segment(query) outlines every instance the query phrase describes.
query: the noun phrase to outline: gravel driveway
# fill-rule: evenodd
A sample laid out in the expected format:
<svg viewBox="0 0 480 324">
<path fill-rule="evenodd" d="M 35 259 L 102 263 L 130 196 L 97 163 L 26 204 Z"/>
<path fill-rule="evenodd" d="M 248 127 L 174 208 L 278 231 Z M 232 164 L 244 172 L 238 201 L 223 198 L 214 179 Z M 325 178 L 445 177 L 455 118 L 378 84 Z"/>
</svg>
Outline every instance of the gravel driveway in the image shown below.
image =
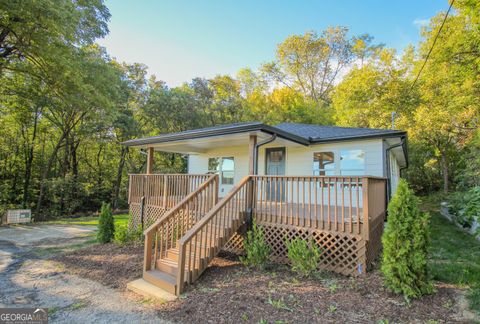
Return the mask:
<svg viewBox="0 0 480 324">
<path fill-rule="evenodd" d="M 0 227 L 0 308 L 9 307 L 49 307 L 50 319 L 51 323 L 110 323 L 163 322 L 152 309 L 146 307 L 136 299 L 129 298 L 128 294 L 104 286 L 96 282 L 69 274 L 57 263 L 48 259 L 64 249 L 80 246 L 91 239 L 96 227 L 90 226 L 38 225 Z"/>
</svg>

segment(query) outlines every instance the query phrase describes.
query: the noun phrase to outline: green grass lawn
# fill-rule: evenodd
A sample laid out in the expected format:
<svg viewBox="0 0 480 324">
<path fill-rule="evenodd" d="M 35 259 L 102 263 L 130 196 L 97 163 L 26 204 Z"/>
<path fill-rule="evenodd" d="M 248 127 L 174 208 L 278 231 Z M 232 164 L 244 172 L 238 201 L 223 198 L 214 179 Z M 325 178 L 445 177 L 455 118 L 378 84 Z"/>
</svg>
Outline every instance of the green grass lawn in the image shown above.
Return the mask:
<svg viewBox="0 0 480 324">
<path fill-rule="evenodd" d="M 98 216 L 86 216 L 88 217 L 68 218 L 64 218 L 48 221 L 44 223 L 50 224 L 71 225 L 98 225 Z M 116 227 L 121 226 L 127 226 L 129 219 L 129 214 L 121 214 L 119 215 L 114 215 L 114 219 Z"/>
<path fill-rule="evenodd" d="M 435 280 L 453 284 L 468 288 L 468 298 L 471 309 L 480 312 L 480 242 L 475 240 L 473 236 L 467 234 L 440 215 L 438 211 L 433 211 L 431 214 L 431 237 L 432 243 L 430 260 L 429 265 L 430 271 Z"/>
</svg>

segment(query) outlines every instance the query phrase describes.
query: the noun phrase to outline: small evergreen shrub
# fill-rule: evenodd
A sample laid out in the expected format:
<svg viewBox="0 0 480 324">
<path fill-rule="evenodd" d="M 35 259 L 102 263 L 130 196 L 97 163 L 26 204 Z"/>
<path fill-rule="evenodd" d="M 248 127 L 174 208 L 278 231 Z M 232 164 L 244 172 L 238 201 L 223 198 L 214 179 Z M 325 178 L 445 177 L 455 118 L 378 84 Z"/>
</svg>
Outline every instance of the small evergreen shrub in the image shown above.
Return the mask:
<svg viewBox="0 0 480 324">
<path fill-rule="evenodd" d="M 103 203 L 101 209 L 98 226 L 97 240 L 103 244 L 113 241 L 115 231 L 113 214 L 109 204 Z"/>
<path fill-rule="evenodd" d="M 298 237 L 290 241 L 287 241 L 286 244 L 288 252 L 287 253 L 288 257 L 291 262 L 292 270 L 302 276 L 305 277 L 311 276 L 317 269 L 318 263 L 320 259 L 321 253 L 320 249 L 312 238 L 308 241 L 302 239 Z"/>
<path fill-rule="evenodd" d="M 385 231 L 382 237 L 383 249 L 383 256 L 381 268 L 387 287 L 393 292 L 403 294 L 407 299 L 412 298 L 416 298 L 433 292 L 433 286 L 428 276 L 427 269 L 427 253 L 429 242 L 429 214 L 421 212 L 418 206 L 419 200 L 409 187 L 406 181 L 402 179 L 399 183 L 397 190 L 390 202 L 388 208 L 388 220 Z"/>
<path fill-rule="evenodd" d="M 268 261 L 271 250 L 270 246 L 266 243 L 262 229 L 258 227 L 255 221 L 253 221 L 252 229 L 247 232 L 247 236 L 244 242 L 244 248 L 246 255 L 240 258 L 241 262 L 246 266 L 253 267 L 259 269 L 264 269 Z"/>
</svg>

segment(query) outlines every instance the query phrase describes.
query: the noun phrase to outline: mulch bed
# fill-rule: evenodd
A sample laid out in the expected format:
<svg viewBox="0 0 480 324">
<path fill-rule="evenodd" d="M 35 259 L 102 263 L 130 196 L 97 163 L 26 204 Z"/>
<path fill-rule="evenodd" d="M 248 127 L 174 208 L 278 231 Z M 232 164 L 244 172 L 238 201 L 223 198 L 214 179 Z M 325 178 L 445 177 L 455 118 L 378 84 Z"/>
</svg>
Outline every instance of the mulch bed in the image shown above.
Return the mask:
<svg viewBox="0 0 480 324">
<path fill-rule="evenodd" d="M 286 266 L 274 266 L 264 271 L 256 271 L 247 269 L 234 258 L 230 256 L 223 258 L 215 258 L 199 280 L 177 301 L 161 304 L 152 304 L 157 310 L 160 317 L 174 322 L 187 323 L 235 323 L 242 322 L 257 323 L 263 320 L 269 323 L 281 322 L 294 323 L 348 323 L 407 322 L 426 322 L 430 320 L 441 322 L 458 322 L 460 318 L 457 300 L 458 289 L 445 285 L 437 285 L 437 294 L 412 301 L 409 306 L 403 298 L 386 291 L 379 273 L 375 271 L 361 278 L 350 278 L 329 273 L 325 273 L 314 279 L 308 280 L 297 278 Z M 119 247 L 113 244 L 93 246 L 57 257 L 57 260 L 65 264 L 68 270 L 83 277 L 98 281 L 105 285 L 123 290 L 128 282 L 141 276 L 142 270 L 143 247 Z"/>
</svg>

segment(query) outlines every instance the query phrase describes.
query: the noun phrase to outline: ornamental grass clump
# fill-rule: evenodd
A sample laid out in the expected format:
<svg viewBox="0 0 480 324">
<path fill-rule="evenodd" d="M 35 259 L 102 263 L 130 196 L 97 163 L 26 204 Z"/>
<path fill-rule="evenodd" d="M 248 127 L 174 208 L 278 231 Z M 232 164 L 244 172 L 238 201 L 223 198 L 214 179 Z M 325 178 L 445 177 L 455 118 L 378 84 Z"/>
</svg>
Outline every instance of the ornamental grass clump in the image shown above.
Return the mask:
<svg viewBox="0 0 480 324">
<path fill-rule="evenodd" d="M 244 248 L 246 255 L 240 259 L 243 264 L 249 267 L 252 267 L 260 269 L 264 269 L 268 261 L 271 250 L 270 246 L 266 243 L 262 229 L 258 227 L 255 221 L 253 221 L 252 229 L 247 232 L 246 238 L 244 242 Z"/>
<path fill-rule="evenodd" d="M 312 275 L 317 269 L 321 254 L 321 250 L 320 249 L 312 238 L 308 241 L 307 241 L 298 237 L 290 241 L 286 241 L 287 250 L 288 250 L 287 254 L 289 259 L 291 263 L 292 270 L 301 276 L 308 277 Z"/>
<path fill-rule="evenodd" d="M 382 237 L 383 249 L 383 255 L 381 269 L 384 276 L 386 286 L 392 291 L 396 293 L 403 294 L 407 300 L 411 298 L 416 298 L 433 292 L 433 285 L 429 278 L 427 268 L 427 254 L 429 242 L 429 223 L 430 217 L 428 213 L 421 212 L 419 208 L 419 200 L 409 187 L 406 181 L 402 179 L 399 183 L 397 190 L 390 202 L 388 208 L 388 220 L 385 231 Z"/>
<path fill-rule="evenodd" d="M 101 209 L 99 218 L 97 238 L 98 242 L 104 244 L 112 241 L 115 233 L 114 220 L 110 204 L 103 203 Z"/>
</svg>

